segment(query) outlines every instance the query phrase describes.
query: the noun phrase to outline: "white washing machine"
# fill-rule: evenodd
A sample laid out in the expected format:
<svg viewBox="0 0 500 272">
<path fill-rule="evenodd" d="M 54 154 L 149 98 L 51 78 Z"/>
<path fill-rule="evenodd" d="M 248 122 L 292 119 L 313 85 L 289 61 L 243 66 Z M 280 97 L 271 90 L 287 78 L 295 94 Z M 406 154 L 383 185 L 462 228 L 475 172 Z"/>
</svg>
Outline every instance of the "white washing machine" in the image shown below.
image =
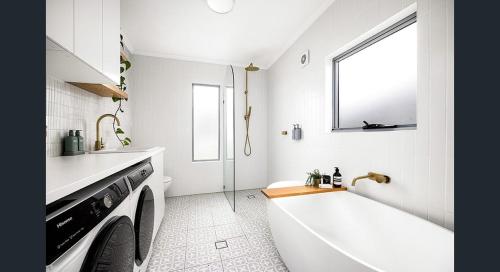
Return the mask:
<svg viewBox="0 0 500 272">
<path fill-rule="evenodd" d="M 152 178 L 154 171 L 150 158 L 136 165 L 127 175 L 127 179 L 132 190 L 130 208 L 131 219 L 134 223 L 135 241 L 136 246 L 134 272 L 142 271 L 142 272 L 146 271 L 148 263 L 152 253 L 152 249 L 155 232 L 155 209 L 158 209 L 159 201 L 155 197 L 154 191 L 156 187 Z"/>
<path fill-rule="evenodd" d="M 46 271 L 83 272 L 104 271 L 113 272 L 132 272 L 134 268 L 135 254 L 135 239 L 133 222 L 130 216 L 130 190 L 124 176 L 126 172 L 122 171 L 68 196 L 47 205 L 46 228 Z"/>
</svg>

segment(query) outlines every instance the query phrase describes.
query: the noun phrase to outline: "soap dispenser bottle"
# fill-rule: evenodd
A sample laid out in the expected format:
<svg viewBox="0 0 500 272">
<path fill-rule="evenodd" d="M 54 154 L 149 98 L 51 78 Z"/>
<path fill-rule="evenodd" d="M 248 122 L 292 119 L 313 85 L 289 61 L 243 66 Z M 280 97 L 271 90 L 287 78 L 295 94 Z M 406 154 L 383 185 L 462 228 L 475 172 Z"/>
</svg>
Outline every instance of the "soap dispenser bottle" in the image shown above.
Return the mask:
<svg viewBox="0 0 500 272">
<path fill-rule="evenodd" d="M 78 152 L 78 138 L 74 135 L 74 131 L 73 130 L 69 130 L 69 134 L 64 139 L 64 151 L 63 155 L 67 156 L 76 155 Z"/>
<path fill-rule="evenodd" d="M 297 141 L 301 139 L 302 138 L 300 125 L 298 124 L 293 124 L 292 137 L 292 139 Z"/>
<path fill-rule="evenodd" d="M 83 152 L 84 150 L 84 139 L 81 135 L 81 130 L 76 130 L 76 134 L 75 136 L 77 137 L 78 145 L 78 151 Z"/>
<path fill-rule="evenodd" d="M 336 188 L 340 188 L 342 184 L 342 177 L 339 171 L 339 168 L 337 167 L 335 167 L 335 172 L 332 176 L 333 182 L 333 187 Z"/>
</svg>

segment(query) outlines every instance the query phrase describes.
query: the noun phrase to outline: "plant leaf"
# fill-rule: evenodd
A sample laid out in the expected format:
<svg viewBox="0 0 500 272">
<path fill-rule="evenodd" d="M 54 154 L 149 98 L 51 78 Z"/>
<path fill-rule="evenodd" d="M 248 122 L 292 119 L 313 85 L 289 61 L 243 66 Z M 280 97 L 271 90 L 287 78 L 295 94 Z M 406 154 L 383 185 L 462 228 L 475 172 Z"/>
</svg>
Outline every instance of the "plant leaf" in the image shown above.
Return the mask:
<svg viewBox="0 0 500 272">
<path fill-rule="evenodd" d="M 125 70 L 127 70 L 131 67 L 131 63 L 129 61 L 125 60 L 126 61 L 123 61 L 124 66 L 125 64 Z"/>
<path fill-rule="evenodd" d="M 121 98 L 113 97 L 112 98 L 113 102 L 117 102 L 117 101 L 121 100 Z"/>
<path fill-rule="evenodd" d="M 117 128 L 115 132 L 117 134 L 124 134 L 124 132 L 121 128 Z"/>
<path fill-rule="evenodd" d="M 125 140 L 129 142 L 132 142 L 130 138 L 126 137 Z"/>
<path fill-rule="evenodd" d="M 129 142 L 125 141 L 123 141 L 123 144 L 126 146 L 130 144 Z"/>
<path fill-rule="evenodd" d="M 124 67 L 120 67 L 120 73 L 123 73 L 124 71 Z"/>
</svg>

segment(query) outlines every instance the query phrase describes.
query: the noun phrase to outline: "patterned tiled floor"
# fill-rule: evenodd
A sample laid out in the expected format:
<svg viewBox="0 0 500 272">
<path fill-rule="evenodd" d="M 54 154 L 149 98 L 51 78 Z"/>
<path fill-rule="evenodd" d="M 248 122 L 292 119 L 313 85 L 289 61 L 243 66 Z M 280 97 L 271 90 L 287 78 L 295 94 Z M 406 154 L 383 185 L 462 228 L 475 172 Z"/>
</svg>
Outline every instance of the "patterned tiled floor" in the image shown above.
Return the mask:
<svg viewBox="0 0 500 272">
<path fill-rule="evenodd" d="M 288 271 L 281 259 L 272 238 L 267 219 L 265 197 L 257 190 L 236 191 L 236 214 L 232 211 L 223 193 L 217 193 L 166 198 L 165 216 L 153 246 L 153 252 L 148 268 L 148 272 L 165 272 L 169 271 L 178 272 L 233 272 Z M 214 242 L 224 240 L 228 243 L 226 248 L 217 249 Z M 247 195 L 255 195 L 255 198 L 248 198 Z"/>
</svg>

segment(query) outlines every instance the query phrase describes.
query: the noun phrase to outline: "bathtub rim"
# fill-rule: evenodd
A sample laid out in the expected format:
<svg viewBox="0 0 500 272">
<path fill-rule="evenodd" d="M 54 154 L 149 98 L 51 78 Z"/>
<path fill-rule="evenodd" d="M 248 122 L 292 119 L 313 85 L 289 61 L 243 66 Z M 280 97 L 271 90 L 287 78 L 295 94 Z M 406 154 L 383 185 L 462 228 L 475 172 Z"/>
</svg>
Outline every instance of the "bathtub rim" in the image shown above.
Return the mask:
<svg viewBox="0 0 500 272">
<path fill-rule="evenodd" d="M 320 240 L 347 257 L 375 271 L 382 272 L 386 271 L 366 262 L 357 257 L 354 256 L 350 253 L 327 240 L 319 234 L 296 217 L 290 212 L 283 207 L 278 202 L 280 198 L 275 199 L 268 199 L 269 203 L 268 205 L 272 204 L 279 208 L 282 211 L 289 216 L 301 226 L 312 233 L 316 237 L 320 239 Z M 453 235 L 453 242 L 454 240 L 454 232 L 444 227 L 400 209 L 398 209 L 389 205 L 369 198 L 365 196 L 354 193 L 350 191 L 343 191 L 339 192 L 327 192 L 318 195 L 322 195 L 334 193 L 349 193 L 355 195 L 356 197 L 360 197 L 364 198 L 369 201 L 382 205 L 386 207 L 411 216 L 423 222 L 423 223 L 430 224 L 441 229 L 450 234 Z M 290 198 L 311 197 L 311 195 L 301 195 L 297 196 L 290 196 L 286 198 Z M 271 183 L 270 186 L 275 183 Z M 454 245 L 453 247 L 453 253 L 454 251 Z"/>
</svg>

